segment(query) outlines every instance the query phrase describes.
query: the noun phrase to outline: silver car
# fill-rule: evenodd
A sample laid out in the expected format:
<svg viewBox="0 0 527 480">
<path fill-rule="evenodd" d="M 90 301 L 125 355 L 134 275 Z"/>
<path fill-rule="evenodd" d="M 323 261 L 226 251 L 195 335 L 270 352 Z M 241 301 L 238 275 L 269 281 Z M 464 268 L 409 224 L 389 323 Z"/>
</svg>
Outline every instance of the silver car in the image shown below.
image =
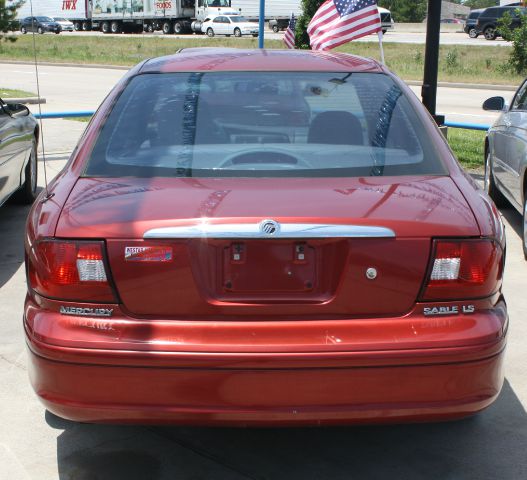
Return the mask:
<svg viewBox="0 0 527 480">
<path fill-rule="evenodd" d="M 526 203 L 527 189 L 527 79 L 516 92 L 510 106 L 506 102 L 503 97 L 492 97 L 486 100 L 483 105 L 483 110 L 503 112 L 489 130 L 485 144 L 486 163 L 485 168 L 485 189 L 498 207 L 511 203 L 523 216 L 523 251 L 527 260 L 527 207 Z"/>
<path fill-rule="evenodd" d="M 37 149 L 39 132 L 37 122 L 24 105 L 20 104 L 6 104 L 0 98 L 0 206 L 13 194 L 19 202 L 31 204 L 37 195 Z"/>
</svg>

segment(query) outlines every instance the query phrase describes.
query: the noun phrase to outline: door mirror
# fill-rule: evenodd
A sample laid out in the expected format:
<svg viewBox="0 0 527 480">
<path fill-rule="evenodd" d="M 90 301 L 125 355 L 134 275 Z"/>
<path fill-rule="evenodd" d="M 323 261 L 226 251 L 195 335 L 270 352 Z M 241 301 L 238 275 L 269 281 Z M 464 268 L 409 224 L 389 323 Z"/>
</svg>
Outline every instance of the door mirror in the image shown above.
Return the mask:
<svg viewBox="0 0 527 480">
<path fill-rule="evenodd" d="M 488 111 L 502 111 L 505 109 L 505 105 L 506 103 L 504 98 L 500 96 L 495 96 L 497 97 L 492 97 L 487 99 L 483 104 L 482 109 Z"/>
<path fill-rule="evenodd" d="M 23 104 L 11 104 L 7 103 L 6 107 L 8 111 L 11 115 L 12 117 L 17 118 L 27 116 L 31 113 L 30 112 L 27 106 Z"/>
</svg>

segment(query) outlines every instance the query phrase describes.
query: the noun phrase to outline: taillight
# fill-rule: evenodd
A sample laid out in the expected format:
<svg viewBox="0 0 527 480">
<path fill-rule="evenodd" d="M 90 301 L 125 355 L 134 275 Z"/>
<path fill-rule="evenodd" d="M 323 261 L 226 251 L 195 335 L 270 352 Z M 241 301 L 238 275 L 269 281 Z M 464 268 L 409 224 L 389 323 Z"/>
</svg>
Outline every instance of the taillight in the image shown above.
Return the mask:
<svg viewBox="0 0 527 480">
<path fill-rule="evenodd" d="M 56 299 L 103 303 L 116 303 L 116 298 L 108 280 L 104 256 L 104 242 L 92 241 L 86 242 L 80 241 L 46 240 L 38 242 L 30 253 L 28 260 L 28 276 L 30 287 L 43 296 Z"/>
<path fill-rule="evenodd" d="M 503 252 L 501 246 L 491 240 L 435 240 L 433 246 L 433 253 L 429 270 L 428 282 L 423 292 L 421 300 L 427 301 L 438 300 L 460 300 L 486 297 L 496 292 L 499 288 L 502 280 L 503 268 Z"/>
</svg>

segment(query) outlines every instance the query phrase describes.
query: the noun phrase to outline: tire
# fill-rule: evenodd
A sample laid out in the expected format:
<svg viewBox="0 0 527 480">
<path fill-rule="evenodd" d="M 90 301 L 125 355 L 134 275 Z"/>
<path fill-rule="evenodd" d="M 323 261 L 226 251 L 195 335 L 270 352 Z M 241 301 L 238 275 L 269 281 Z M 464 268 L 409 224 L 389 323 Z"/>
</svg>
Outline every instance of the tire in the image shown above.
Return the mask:
<svg viewBox="0 0 527 480">
<path fill-rule="evenodd" d="M 184 30 L 184 27 L 182 23 L 178 21 L 177 20 L 174 24 L 173 29 L 175 34 L 182 34 Z"/>
<path fill-rule="evenodd" d="M 387 33 L 387 29 L 382 29 L 383 36 L 384 35 Z"/>
<path fill-rule="evenodd" d="M 508 202 L 502 193 L 501 193 L 496 185 L 493 174 L 492 174 L 490 153 L 487 153 L 485 168 L 484 188 L 489 197 L 494 201 L 495 205 L 499 208 L 507 206 Z"/>
<path fill-rule="evenodd" d="M 260 35 L 257 34 L 252 34 L 253 37 L 256 38 Z"/>
<path fill-rule="evenodd" d="M 37 30 L 38 34 L 44 34 L 44 31 L 42 27 L 38 27 Z"/>
<path fill-rule="evenodd" d="M 121 26 L 119 22 L 113 21 L 111 24 L 110 28 L 112 33 L 114 34 L 121 33 Z"/>
<path fill-rule="evenodd" d="M 173 33 L 171 23 L 167 21 L 166 21 L 162 24 L 162 28 L 163 34 L 167 35 Z"/>
<path fill-rule="evenodd" d="M 527 191 L 526 193 L 525 191 L 524 196 L 523 219 L 523 233 L 522 237 L 523 243 L 523 251 L 525 260 L 527 260 Z"/>
<path fill-rule="evenodd" d="M 90 30 L 88 22 L 82 22 L 82 31 L 86 31 Z"/>
<path fill-rule="evenodd" d="M 74 22 L 74 30 L 76 31 L 80 31 L 82 28 L 82 24 L 79 22 Z"/>
<path fill-rule="evenodd" d="M 214 38 L 215 34 L 212 28 L 209 27 L 206 32 L 208 37 L 212 38 L 213 36 Z"/>
<path fill-rule="evenodd" d="M 110 24 L 107 22 L 103 22 L 101 25 L 101 31 L 105 34 L 111 33 L 110 32 Z"/>
<path fill-rule="evenodd" d="M 469 37 L 472 38 L 478 38 L 479 34 L 477 30 L 475 28 L 471 28 L 468 33 Z"/>
<path fill-rule="evenodd" d="M 59 34 L 62 32 L 60 31 L 56 31 L 55 34 Z"/>
<path fill-rule="evenodd" d="M 242 36 L 241 30 L 239 28 L 235 28 L 234 31 L 234 36 L 239 38 L 240 37 Z"/>
<path fill-rule="evenodd" d="M 27 34 L 27 30 L 23 25 L 20 30 L 22 34 Z"/>
<path fill-rule="evenodd" d="M 24 183 L 20 189 L 15 194 L 13 198 L 18 203 L 29 205 L 33 203 L 37 195 L 38 172 L 37 153 L 37 141 L 35 137 L 34 139 L 29 161 L 25 169 L 25 178 Z"/>
<path fill-rule="evenodd" d="M 280 30 L 278 26 L 279 25 L 273 25 L 272 30 L 274 33 L 278 33 Z"/>
<path fill-rule="evenodd" d="M 153 33 L 154 31 L 154 29 L 153 24 L 148 24 L 146 27 L 146 31 L 149 33 Z"/>
<path fill-rule="evenodd" d="M 488 27 L 483 31 L 486 40 L 494 40 L 497 38 L 496 29 L 492 27 Z"/>
</svg>

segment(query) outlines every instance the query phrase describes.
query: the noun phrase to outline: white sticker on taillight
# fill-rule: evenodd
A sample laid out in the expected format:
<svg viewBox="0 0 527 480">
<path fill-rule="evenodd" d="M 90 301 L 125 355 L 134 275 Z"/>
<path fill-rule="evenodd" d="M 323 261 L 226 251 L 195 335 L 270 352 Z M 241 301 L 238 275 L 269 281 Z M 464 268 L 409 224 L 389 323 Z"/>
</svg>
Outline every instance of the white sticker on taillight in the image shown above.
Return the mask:
<svg viewBox="0 0 527 480">
<path fill-rule="evenodd" d="M 102 260 L 84 259 L 77 259 L 76 262 L 80 281 L 106 282 L 107 280 L 104 264 Z"/>
<path fill-rule="evenodd" d="M 439 258 L 434 260 L 433 269 L 431 275 L 431 280 L 458 280 L 459 275 L 461 260 L 460 258 Z"/>
</svg>

